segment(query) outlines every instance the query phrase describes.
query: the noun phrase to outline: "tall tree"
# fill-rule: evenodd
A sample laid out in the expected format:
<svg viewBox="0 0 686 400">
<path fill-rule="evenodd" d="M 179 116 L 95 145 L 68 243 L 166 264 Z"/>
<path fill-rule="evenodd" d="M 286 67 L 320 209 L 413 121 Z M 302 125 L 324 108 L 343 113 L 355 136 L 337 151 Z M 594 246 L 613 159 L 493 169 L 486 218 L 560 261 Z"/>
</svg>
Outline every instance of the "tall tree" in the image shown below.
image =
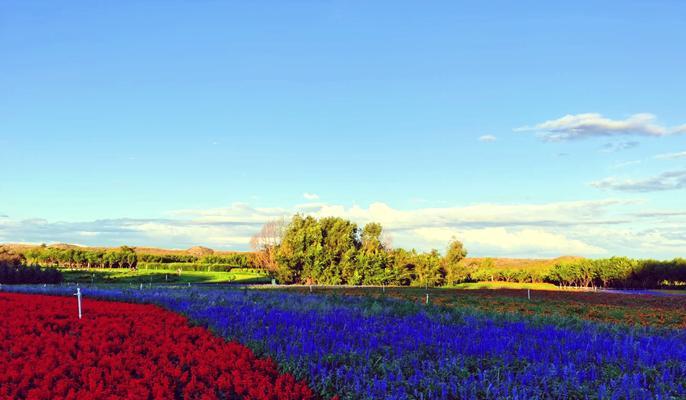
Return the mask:
<svg viewBox="0 0 686 400">
<path fill-rule="evenodd" d="M 467 251 L 464 247 L 463 243 L 458 240 L 453 238 L 449 244 L 445 255 L 442 261 L 446 274 L 446 279 L 448 284 L 454 284 L 466 281 L 466 280 L 470 279 L 471 275 L 475 270 L 474 266 L 469 264 L 465 264 L 461 262 L 467 256 Z"/>
</svg>

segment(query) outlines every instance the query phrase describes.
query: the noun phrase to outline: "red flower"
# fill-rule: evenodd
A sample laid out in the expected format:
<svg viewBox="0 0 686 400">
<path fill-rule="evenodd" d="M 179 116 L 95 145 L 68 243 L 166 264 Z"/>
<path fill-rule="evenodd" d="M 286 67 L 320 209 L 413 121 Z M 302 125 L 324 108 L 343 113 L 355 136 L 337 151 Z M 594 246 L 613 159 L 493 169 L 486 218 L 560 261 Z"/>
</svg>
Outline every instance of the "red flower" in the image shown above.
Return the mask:
<svg viewBox="0 0 686 400">
<path fill-rule="evenodd" d="M 0 324 L 0 372 L 0 399 L 170 399 L 177 398 L 207 400 L 234 398 L 261 400 L 306 400 L 316 398 L 307 385 L 288 374 L 279 374 L 275 363 L 269 359 L 257 359 L 249 349 L 235 342 L 226 342 L 202 328 L 190 326 L 185 318 L 156 306 L 88 300 L 84 302 L 83 320 L 76 317 L 74 298 L 0 293 L 0 305 L 4 316 Z"/>
</svg>

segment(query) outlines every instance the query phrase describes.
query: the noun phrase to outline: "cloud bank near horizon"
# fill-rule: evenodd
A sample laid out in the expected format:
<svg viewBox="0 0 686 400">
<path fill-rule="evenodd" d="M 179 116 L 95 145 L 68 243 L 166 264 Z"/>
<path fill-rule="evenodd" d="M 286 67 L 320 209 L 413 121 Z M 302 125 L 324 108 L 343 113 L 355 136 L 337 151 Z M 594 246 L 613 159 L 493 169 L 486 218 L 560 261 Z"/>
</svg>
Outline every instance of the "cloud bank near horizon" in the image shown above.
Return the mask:
<svg viewBox="0 0 686 400">
<path fill-rule="evenodd" d="M 660 191 L 677 190 L 686 188 L 686 170 L 676 170 L 674 171 L 668 171 L 655 176 L 638 179 L 619 179 L 615 177 L 610 177 L 597 181 L 591 182 L 591 186 L 600 189 L 628 192 L 653 192 Z"/>
<path fill-rule="evenodd" d="M 645 207 L 641 202 L 628 200 L 606 199 L 605 200 L 558 202 L 542 204 L 488 204 L 403 210 L 378 202 L 363 207 L 318 203 L 308 203 L 286 208 L 258 208 L 239 202 L 223 208 L 177 210 L 169 213 L 167 218 L 149 219 L 108 219 L 80 222 L 53 222 L 40 219 L 16 220 L 9 218 L 0 218 L 0 242 L 54 243 L 65 242 L 86 245 L 127 245 L 181 248 L 203 245 L 219 249 L 247 250 L 250 237 L 267 221 L 291 216 L 297 212 L 317 217 L 334 216 L 346 218 L 362 225 L 368 222 L 380 222 L 392 239 L 394 246 L 424 250 L 435 248 L 442 250 L 453 236 L 462 240 L 472 256 L 535 257 L 552 257 L 562 255 L 602 256 L 623 255 L 642 257 L 670 258 L 677 256 L 686 245 L 686 210 L 635 211 L 636 207 Z"/>
</svg>

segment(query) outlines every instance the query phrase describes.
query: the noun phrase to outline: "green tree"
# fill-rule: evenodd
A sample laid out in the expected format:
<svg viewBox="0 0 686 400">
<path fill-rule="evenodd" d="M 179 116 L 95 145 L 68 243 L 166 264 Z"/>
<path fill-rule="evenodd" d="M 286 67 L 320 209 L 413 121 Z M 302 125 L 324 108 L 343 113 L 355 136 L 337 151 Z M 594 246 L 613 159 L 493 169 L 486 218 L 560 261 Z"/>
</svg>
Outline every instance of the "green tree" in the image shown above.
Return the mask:
<svg viewBox="0 0 686 400">
<path fill-rule="evenodd" d="M 459 240 L 453 238 L 449 244 L 445 255 L 442 260 L 443 266 L 446 271 L 446 282 L 449 284 L 454 284 L 466 281 L 471 279 L 471 275 L 475 270 L 473 265 L 464 263 L 461 261 L 467 256 L 467 251 Z"/>
</svg>

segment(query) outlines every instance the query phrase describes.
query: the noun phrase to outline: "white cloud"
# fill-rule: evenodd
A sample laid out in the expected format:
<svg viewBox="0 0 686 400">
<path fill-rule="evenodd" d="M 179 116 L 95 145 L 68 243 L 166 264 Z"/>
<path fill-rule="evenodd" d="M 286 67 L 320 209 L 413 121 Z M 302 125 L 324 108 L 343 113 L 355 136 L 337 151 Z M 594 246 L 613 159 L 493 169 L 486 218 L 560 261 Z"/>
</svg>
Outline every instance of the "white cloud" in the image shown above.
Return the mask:
<svg viewBox="0 0 686 400">
<path fill-rule="evenodd" d="M 192 218 L 199 222 L 220 222 L 249 224 L 260 224 L 271 218 L 292 215 L 292 209 L 280 208 L 266 208 L 254 207 L 244 203 L 237 202 L 228 207 L 205 209 L 188 209 L 176 210 L 169 213 L 171 217 Z"/>
<path fill-rule="evenodd" d="M 320 199 L 319 198 L 319 195 L 312 193 L 311 193 L 305 192 L 307 193 L 303 193 L 303 197 L 307 200 L 311 200 L 311 201 Z"/>
<path fill-rule="evenodd" d="M 352 220 L 360 225 L 373 221 L 380 222 L 392 237 L 395 246 L 425 250 L 436 248 L 443 250 L 452 235 L 462 240 L 472 255 L 489 256 L 544 257 L 566 254 L 593 256 L 619 254 L 662 258 L 680 255 L 686 247 L 686 208 L 665 210 L 653 209 L 639 217 L 637 213 L 645 210 L 645 204 L 637 201 L 607 199 L 603 200 L 559 202 L 539 204 L 477 204 L 461 206 L 407 209 L 398 209 L 379 201 L 366 206 L 313 203 L 285 208 L 257 208 L 239 202 L 224 208 L 176 211 L 169 213 L 170 217 L 162 219 L 121 219 L 78 222 L 51 222 L 39 219 L 29 220 L 0 219 L 0 238 L 14 242 L 42 243 L 62 242 L 115 246 L 124 244 L 173 248 L 188 248 L 198 244 L 219 249 L 247 250 L 250 236 L 257 232 L 265 221 L 292 216 L 297 211 L 318 217 L 338 216 Z"/>
<path fill-rule="evenodd" d="M 383 225 L 395 229 L 409 229 L 418 227 L 456 225 L 469 226 L 548 225 L 591 224 L 609 222 L 601 218 L 609 207 L 618 205 L 627 204 L 627 201 L 608 199 L 609 200 L 560 202 L 541 204 L 480 204 L 457 207 L 423 208 L 412 210 L 399 210 L 379 202 L 370 204 L 366 209 L 359 206 L 345 207 L 341 205 L 323 205 L 317 210 L 311 210 L 312 214 L 318 216 L 339 216 L 363 223 L 374 221 L 379 222 Z"/>
<path fill-rule="evenodd" d="M 414 231 L 418 237 L 428 240 L 433 243 L 447 243 L 453 237 L 460 238 L 463 242 L 487 251 L 493 254 L 508 254 L 526 256 L 532 254 L 551 256 L 584 254 L 585 255 L 601 255 L 606 253 L 605 249 L 588 244 L 580 240 L 571 239 L 560 233 L 555 233 L 542 229 L 525 228 L 521 229 L 510 229 L 502 227 L 492 227 L 490 228 L 468 229 L 442 228 L 421 228 Z"/>
<path fill-rule="evenodd" d="M 686 170 L 679 170 L 675 171 L 669 171 L 656 176 L 639 179 L 619 179 L 615 177 L 610 177 L 597 181 L 591 182 L 591 186 L 601 189 L 605 189 L 628 192 L 648 192 L 672 190 L 676 190 L 686 188 Z"/>
<path fill-rule="evenodd" d="M 625 119 L 614 120 L 597 113 L 585 113 L 581 114 L 569 114 L 557 119 L 547 121 L 537 124 L 532 127 L 524 127 L 515 129 L 515 131 L 537 131 L 543 139 L 549 141 L 561 141 L 603 136 L 615 136 L 634 135 L 656 137 L 685 133 L 686 125 L 670 128 L 655 122 L 656 118 L 654 114 L 644 113 L 633 114 Z"/>
<path fill-rule="evenodd" d="M 497 140 L 496 136 L 492 135 L 483 135 L 479 137 L 478 140 L 484 142 L 493 142 Z"/>
<path fill-rule="evenodd" d="M 158 240 L 162 239 L 171 242 L 184 243 L 184 247 L 191 247 L 197 244 L 203 244 L 211 247 L 230 248 L 235 248 L 245 246 L 249 241 L 251 236 L 259 229 L 259 225 L 237 225 L 207 224 L 179 221 L 158 221 L 156 222 L 147 222 L 132 226 L 133 229 L 139 232 L 150 240 Z"/>
<path fill-rule="evenodd" d="M 675 159 L 686 158 L 686 151 L 682 151 L 682 152 L 669 153 L 661 154 L 654 156 L 655 159 L 668 160 Z"/>
</svg>

